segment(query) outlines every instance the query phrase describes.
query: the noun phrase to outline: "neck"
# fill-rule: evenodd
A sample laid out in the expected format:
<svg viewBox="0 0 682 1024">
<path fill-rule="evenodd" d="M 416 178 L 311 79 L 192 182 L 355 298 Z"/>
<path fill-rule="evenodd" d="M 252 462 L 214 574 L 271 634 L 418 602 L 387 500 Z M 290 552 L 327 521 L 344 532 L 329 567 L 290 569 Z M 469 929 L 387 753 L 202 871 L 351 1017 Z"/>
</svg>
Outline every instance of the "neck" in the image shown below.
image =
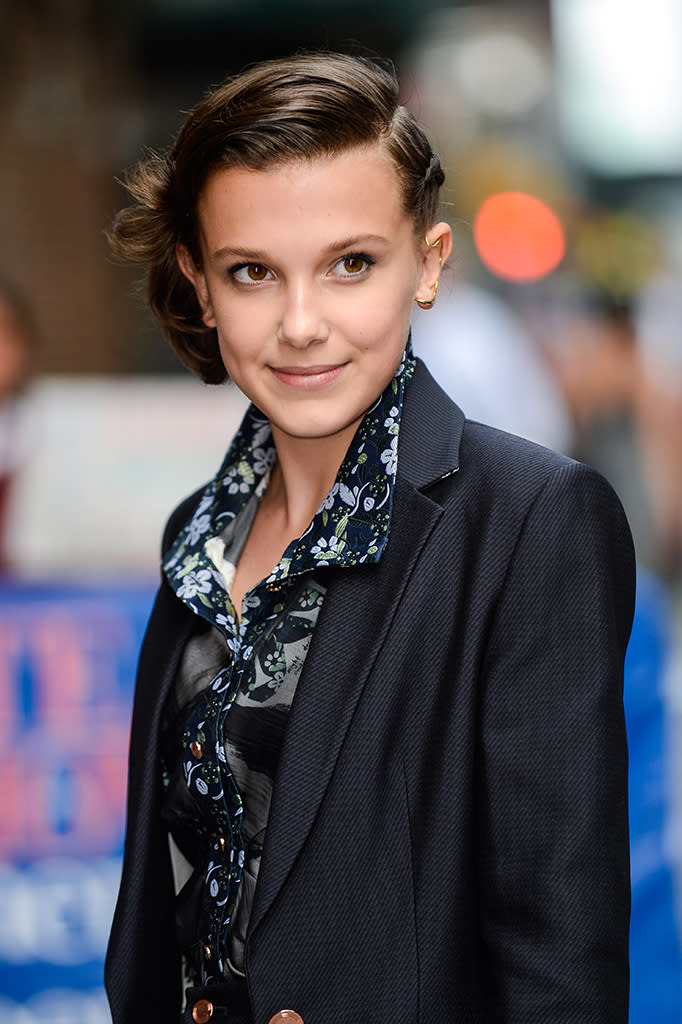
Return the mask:
<svg viewBox="0 0 682 1024">
<path fill-rule="evenodd" d="M 353 424 L 338 434 L 323 438 L 292 438 L 273 425 L 273 438 L 278 456 L 266 496 L 271 507 L 277 509 L 287 531 L 293 536 L 300 536 L 308 526 L 334 482 L 358 424 Z"/>
</svg>

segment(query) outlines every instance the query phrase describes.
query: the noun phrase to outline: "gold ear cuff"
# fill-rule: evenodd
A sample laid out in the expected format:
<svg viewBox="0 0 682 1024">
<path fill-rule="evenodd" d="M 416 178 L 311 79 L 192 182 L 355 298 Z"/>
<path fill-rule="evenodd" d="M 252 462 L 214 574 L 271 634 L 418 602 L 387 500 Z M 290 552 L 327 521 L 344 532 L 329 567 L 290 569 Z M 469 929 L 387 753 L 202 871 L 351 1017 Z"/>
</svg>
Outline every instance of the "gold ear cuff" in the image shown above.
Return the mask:
<svg viewBox="0 0 682 1024">
<path fill-rule="evenodd" d="M 439 283 L 439 279 L 435 282 L 431 296 L 428 300 L 424 300 L 420 299 L 415 296 L 414 300 L 421 308 L 426 309 L 431 308 L 434 304 Z M 443 252 L 443 237 L 441 236 L 436 242 L 432 243 L 428 240 L 428 233 L 425 237 L 425 241 L 428 247 L 431 248 L 439 247 L 439 266 L 442 266 Z"/>
</svg>

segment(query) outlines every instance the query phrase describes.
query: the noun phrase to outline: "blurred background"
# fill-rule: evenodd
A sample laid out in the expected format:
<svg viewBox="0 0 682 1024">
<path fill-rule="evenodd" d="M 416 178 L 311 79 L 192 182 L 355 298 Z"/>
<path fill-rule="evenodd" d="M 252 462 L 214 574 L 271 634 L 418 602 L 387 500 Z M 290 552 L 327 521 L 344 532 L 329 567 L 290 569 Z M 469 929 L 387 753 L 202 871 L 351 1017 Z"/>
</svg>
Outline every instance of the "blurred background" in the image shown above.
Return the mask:
<svg viewBox="0 0 682 1024">
<path fill-rule="evenodd" d="M 626 706 L 631 754 L 632 924 L 632 1023 L 680 1024 L 682 1013 L 679 935 L 682 918 L 682 36 L 682 0 L 546 0 L 462 4 L 432 0 L 121 0 L 115 5 L 86 0 L 0 0 L 0 763 L 0 1021 L 4 1024 L 108 1024 L 101 965 L 118 881 L 124 820 L 126 745 L 136 655 L 154 592 L 160 531 L 171 507 L 215 472 L 246 404 L 238 391 L 195 383 L 166 347 L 139 294 L 138 274 L 110 259 L 104 232 L 127 197 L 116 179 L 149 148 L 166 148 L 188 110 L 210 87 L 251 61 L 313 46 L 390 56 L 399 72 L 404 101 L 425 124 L 447 171 L 444 214 L 455 230 L 455 251 L 432 312 L 414 312 L 414 348 L 465 412 L 591 463 L 611 481 L 625 505 L 635 537 L 639 571 L 637 610 L 626 674 Z"/>
</svg>

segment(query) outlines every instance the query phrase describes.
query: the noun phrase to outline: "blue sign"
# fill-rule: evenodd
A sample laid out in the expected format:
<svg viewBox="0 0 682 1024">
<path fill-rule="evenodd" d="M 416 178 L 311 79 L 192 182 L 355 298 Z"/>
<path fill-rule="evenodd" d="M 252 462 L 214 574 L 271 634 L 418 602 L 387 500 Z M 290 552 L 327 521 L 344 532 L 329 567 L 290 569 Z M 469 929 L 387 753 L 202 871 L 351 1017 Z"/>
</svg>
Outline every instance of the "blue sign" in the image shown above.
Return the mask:
<svg viewBox="0 0 682 1024">
<path fill-rule="evenodd" d="M 108 1024 L 110 1017 L 102 986 L 102 965 L 120 874 L 125 812 L 127 745 L 136 660 L 153 597 L 152 587 L 4 587 L 0 587 L 0 886 L 0 1020 L 5 1024 L 68 1024 Z"/>
<path fill-rule="evenodd" d="M 631 971 L 630 1024 L 679 1024 L 682 1020 L 682 960 L 678 925 L 675 914 L 673 853 L 669 840 L 671 833 L 669 825 L 673 785 L 682 785 L 682 780 L 673 780 L 666 749 L 665 695 L 666 675 L 669 668 L 671 613 L 665 589 L 653 578 L 640 570 L 634 623 L 625 665 L 625 705 L 630 761 L 629 779 L 632 898 L 630 955 Z"/>
</svg>

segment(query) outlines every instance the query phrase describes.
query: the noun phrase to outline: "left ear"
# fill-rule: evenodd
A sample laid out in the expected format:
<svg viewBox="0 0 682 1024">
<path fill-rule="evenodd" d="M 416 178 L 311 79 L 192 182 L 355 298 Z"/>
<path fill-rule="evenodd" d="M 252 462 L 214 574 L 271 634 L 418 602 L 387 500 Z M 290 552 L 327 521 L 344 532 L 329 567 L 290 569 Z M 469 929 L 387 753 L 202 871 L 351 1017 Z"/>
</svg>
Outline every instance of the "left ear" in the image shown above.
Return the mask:
<svg viewBox="0 0 682 1024">
<path fill-rule="evenodd" d="M 452 251 L 452 230 L 446 222 L 438 222 L 430 227 L 421 243 L 420 251 L 421 255 L 421 271 L 415 294 L 415 300 L 424 308 L 430 308 L 434 300 L 442 269 L 450 255 Z"/>
</svg>

